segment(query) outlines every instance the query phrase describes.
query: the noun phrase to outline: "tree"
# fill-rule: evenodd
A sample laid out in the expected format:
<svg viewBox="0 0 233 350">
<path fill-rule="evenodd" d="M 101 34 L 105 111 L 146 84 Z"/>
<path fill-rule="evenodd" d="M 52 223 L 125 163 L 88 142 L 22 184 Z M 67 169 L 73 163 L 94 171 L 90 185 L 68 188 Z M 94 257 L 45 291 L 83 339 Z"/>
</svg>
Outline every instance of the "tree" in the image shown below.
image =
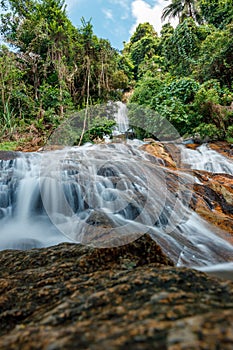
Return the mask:
<svg viewBox="0 0 233 350">
<path fill-rule="evenodd" d="M 12 132 L 14 127 L 17 123 L 18 120 L 22 119 L 27 118 L 27 110 L 33 109 L 33 103 L 28 97 L 26 93 L 26 88 L 23 80 L 25 72 L 22 71 L 17 61 L 17 57 L 15 53 L 11 52 L 7 47 L 1 45 L 0 50 L 0 89 L 1 93 L 0 98 L 0 121 L 1 135 L 5 132 Z"/>
<path fill-rule="evenodd" d="M 233 24 L 227 26 L 225 30 L 221 30 L 217 29 L 210 34 L 206 38 L 203 42 L 200 48 L 199 58 L 197 66 L 197 70 L 198 76 L 201 81 L 206 81 L 212 79 L 216 79 L 220 82 L 222 86 L 226 86 L 230 89 L 232 88 L 233 78 Z"/>
<path fill-rule="evenodd" d="M 167 67 L 171 70 L 173 74 L 181 76 L 187 76 L 191 74 L 193 70 L 198 56 L 201 43 L 200 31 L 200 27 L 196 25 L 192 18 L 188 18 L 177 26 L 172 35 L 171 34 L 163 44 L 163 51 L 166 61 Z"/>
<path fill-rule="evenodd" d="M 198 1 L 201 13 L 202 16 L 207 23 L 212 24 L 216 27 L 221 29 L 225 28 L 228 24 L 232 23 L 233 19 L 233 5 L 232 0 L 200 0 Z"/>
<path fill-rule="evenodd" d="M 143 23 L 138 25 L 135 32 L 130 39 L 130 42 L 124 47 L 123 54 L 129 56 L 132 61 L 134 68 L 134 74 L 136 80 L 137 78 L 140 64 L 146 59 L 146 60 L 150 59 L 159 52 L 159 46 L 160 40 L 156 32 L 151 24 L 147 23 Z"/>
<path fill-rule="evenodd" d="M 24 68 L 28 73 L 25 77 L 28 83 L 32 85 L 35 101 L 38 101 L 38 114 L 40 117 L 44 109 L 40 96 L 41 86 L 47 83 L 52 84 L 55 90 L 59 88 L 59 114 L 63 117 L 64 109 L 64 95 L 70 91 L 67 85 L 67 79 L 70 75 L 69 66 L 72 60 L 73 39 L 78 33 L 66 16 L 65 0 L 49 0 L 37 1 L 29 0 L 24 3 L 21 1 L 9 0 L 10 12 L 2 15 L 3 24 L 1 28 L 4 35 L 5 40 L 16 47 L 19 51 Z M 12 21 L 6 21 L 7 19 L 12 18 Z"/>
<path fill-rule="evenodd" d="M 197 0 L 172 0 L 171 4 L 170 4 L 163 9 L 162 15 L 161 19 L 164 21 L 167 17 L 169 19 L 177 17 L 179 18 L 179 23 L 181 23 L 185 18 L 190 17 L 198 23 L 200 23 L 201 19 L 197 2 Z"/>
</svg>

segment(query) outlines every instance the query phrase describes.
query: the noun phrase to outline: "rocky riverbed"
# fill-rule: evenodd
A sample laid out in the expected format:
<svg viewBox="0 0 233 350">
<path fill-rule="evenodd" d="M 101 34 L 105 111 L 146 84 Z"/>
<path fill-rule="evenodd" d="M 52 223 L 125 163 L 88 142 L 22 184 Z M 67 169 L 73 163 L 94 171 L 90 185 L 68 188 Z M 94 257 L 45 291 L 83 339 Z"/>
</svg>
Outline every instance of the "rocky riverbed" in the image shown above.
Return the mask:
<svg viewBox="0 0 233 350">
<path fill-rule="evenodd" d="M 154 241 L 145 235 L 138 240 L 123 247 L 107 249 L 96 249 L 70 244 L 62 244 L 53 248 L 31 250 L 26 252 L 18 251 L 4 251 L 0 253 L 0 264 L 1 268 L 0 283 L 1 292 L 0 303 L 0 350 L 21 350 L 36 349 L 40 350 L 89 349 L 175 349 L 233 349 L 233 282 L 212 278 L 201 272 L 184 268 L 176 268 L 164 255 Z"/>
</svg>

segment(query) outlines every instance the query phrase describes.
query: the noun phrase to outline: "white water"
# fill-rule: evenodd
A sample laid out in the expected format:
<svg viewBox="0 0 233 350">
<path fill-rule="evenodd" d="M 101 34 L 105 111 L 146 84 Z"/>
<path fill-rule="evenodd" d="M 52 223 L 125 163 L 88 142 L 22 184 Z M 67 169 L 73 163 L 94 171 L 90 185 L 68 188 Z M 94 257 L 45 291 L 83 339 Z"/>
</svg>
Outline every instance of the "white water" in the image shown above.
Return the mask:
<svg viewBox="0 0 233 350">
<path fill-rule="evenodd" d="M 122 245 L 135 239 L 148 232 L 171 258 L 177 266 L 196 266 L 214 269 L 213 266 L 219 266 L 233 259 L 233 246 L 224 239 L 224 234 L 227 239 L 227 233 L 221 232 L 221 238 L 215 228 L 208 224 L 197 215 L 189 210 L 189 203 L 191 195 L 187 185 L 193 183 L 195 179 L 190 175 L 169 170 L 161 166 L 161 160 L 152 157 L 139 149 L 140 143 L 130 141 L 126 143 L 112 143 L 104 145 L 87 145 L 80 147 L 68 148 L 60 151 L 46 152 L 38 154 L 23 154 L 14 160 L 0 162 L 0 248 L 27 249 L 33 247 L 49 246 L 66 241 L 73 241 L 103 247 Z M 168 177 L 173 177 L 173 187 L 170 191 L 167 181 Z M 128 125 L 123 120 L 122 125 Z"/>
<path fill-rule="evenodd" d="M 116 102 L 117 110 L 116 114 L 115 115 L 115 120 L 117 124 L 117 125 L 114 131 L 113 130 L 113 135 L 117 135 L 126 133 L 129 129 L 129 122 L 127 116 L 127 109 L 126 105 L 120 102 Z"/>
<path fill-rule="evenodd" d="M 1 186 L 2 192 L 0 203 L 2 212 L 0 242 L 0 248 L 22 248 L 48 246 L 64 241 L 75 241 L 98 246 L 108 246 L 124 244 L 138 237 L 148 231 L 156 241 L 178 266 L 209 266 L 227 261 L 233 254 L 233 247 L 226 241 L 215 234 L 215 229 L 189 210 L 188 205 L 190 198 L 189 192 L 184 188 L 185 182 L 190 183 L 192 178 L 183 174 L 179 175 L 176 181 L 177 190 L 170 192 L 166 182 L 166 177 L 173 174 L 160 166 L 160 162 L 154 159 L 154 165 L 149 156 L 134 146 L 123 144 L 112 144 L 108 145 L 91 145 L 59 151 L 40 154 L 23 155 L 13 161 L 1 161 Z M 98 217 L 105 222 L 98 231 Z M 6 191 L 8 196 L 6 201 Z"/>
<path fill-rule="evenodd" d="M 195 150 L 190 149 L 182 146 L 182 160 L 183 164 L 187 164 L 193 169 L 200 170 L 204 170 L 213 173 L 220 173 L 233 174 L 233 162 L 229 159 L 223 156 L 217 152 L 211 149 L 207 144 L 203 144 Z"/>
<path fill-rule="evenodd" d="M 0 249 L 27 249 L 35 247 L 44 247 L 53 245 L 64 241 L 64 237 L 56 228 L 51 225 L 50 221 L 43 211 L 40 196 L 39 175 L 41 155 L 37 154 L 23 155 L 13 160 L 4 161 L 0 161 L 0 237 Z"/>
</svg>

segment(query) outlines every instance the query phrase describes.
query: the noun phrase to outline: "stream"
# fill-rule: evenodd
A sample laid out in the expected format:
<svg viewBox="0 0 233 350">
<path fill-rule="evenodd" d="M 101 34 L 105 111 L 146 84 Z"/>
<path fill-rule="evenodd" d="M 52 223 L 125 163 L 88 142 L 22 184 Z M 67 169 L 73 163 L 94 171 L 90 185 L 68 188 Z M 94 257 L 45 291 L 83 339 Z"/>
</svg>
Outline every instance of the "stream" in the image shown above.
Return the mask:
<svg viewBox="0 0 233 350">
<path fill-rule="evenodd" d="M 26 249 L 52 246 L 64 242 L 74 242 L 99 247 L 112 247 L 126 244 L 147 233 L 156 241 L 177 266 L 186 266 L 201 269 L 215 274 L 223 270 L 228 276 L 232 276 L 233 263 L 226 261 L 233 261 L 233 246 L 224 239 L 224 231 L 219 234 L 218 230 L 189 209 L 189 205 L 192 195 L 189 185 L 197 180 L 191 175 L 184 172 L 166 169 L 161 159 L 153 157 L 140 149 L 141 142 L 137 140 L 129 140 L 120 143 L 89 144 L 79 147 L 67 147 L 61 150 L 26 154 L 21 153 L 13 160 L 0 160 L 0 249 Z M 180 146 L 183 163 L 195 169 L 233 174 L 233 163 L 204 145 L 194 151 Z M 126 110 L 120 109 L 120 129 L 121 134 L 128 126 Z M 172 178 L 172 189 L 169 185 L 169 178 Z"/>
</svg>

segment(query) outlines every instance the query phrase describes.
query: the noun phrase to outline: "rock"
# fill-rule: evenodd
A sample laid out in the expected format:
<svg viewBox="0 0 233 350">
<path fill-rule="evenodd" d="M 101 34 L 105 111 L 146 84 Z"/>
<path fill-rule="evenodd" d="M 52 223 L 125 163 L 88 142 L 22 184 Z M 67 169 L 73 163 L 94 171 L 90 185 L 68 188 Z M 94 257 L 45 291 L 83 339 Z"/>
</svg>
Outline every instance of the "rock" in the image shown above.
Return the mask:
<svg viewBox="0 0 233 350">
<path fill-rule="evenodd" d="M 0 149 L 0 160 L 12 160 L 18 157 L 19 157 L 19 152 L 9 151 L 1 151 Z"/>
<path fill-rule="evenodd" d="M 192 143 L 184 145 L 187 147 L 185 148 L 187 148 L 196 150 L 200 145 L 201 144 L 194 143 L 190 144 Z"/>
<path fill-rule="evenodd" d="M 183 144 L 188 146 L 189 145 L 193 145 L 194 143 L 194 142 L 193 138 L 187 138 L 189 139 L 184 139 L 182 143 Z"/>
<path fill-rule="evenodd" d="M 226 174 L 214 174 L 204 171 L 186 169 L 185 172 L 189 173 L 197 178 L 200 181 L 193 183 L 186 183 L 185 186 L 193 193 L 192 200 L 190 204 L 191 208 L 206 220 L 217 227 L 217 231 L 219 229 L 226 231 L 222 233 L 219 230 L 219 234 L 225 236 L 223 237 L 233 244 L 233 176 Z M 177 171 L 182 165 L 180 157 L 180 151 L 173 143 L 164 145 L 157 142 L 152 143 L 154 144 L 147 145 L 143 145 L 142 149 L 154 156 L 163 160 L 166 167 L 173 169 L 176 167 Z M 167 184 L 170 190 L 174 191 L 177 182 L 176 180 L 175 173 L 169 173 L 170 169 L 167 169 Z M 226 143 L 219 142 L 210 146 L 219 152 L 220 148 L 222 153 L 229 148 L 224 148 Z M 192 144 L 191 146 L 195 148 L 197 144 Z"/>
<path fill-rule="evenodd" d="M 171 149 L 168 150 L 162 143 L 155 141 L 148 144 L 146 144 L 142 146 L 141 147 L 142 150 L 145 151 L 151 155 L 161 160 L 164 165 L 168 167 L 175 168 L 176 166 L 176 164 L 172 157 L 173 152 L 172 151 Z"/>
<path fill-rule="evenodd" d="M 191 203 L 191 208 L 194 210 L 205 219 L 216 226 L 226 231 L 224 238 L 233 243 L 233 178 L 231 175 L 223 174 L 211 174 L 207 172 L 194 170 L 195 176 L 199 179 L 201 183 L 195 183 L 193 187 L 194 191 L 193 199 Z"/>
<path fill-rule="evenodd" d="M 217 141 L 219 142 L 210 143 L 209 146 L 214 150 L 231 159 L 233 159 L 233 148 L 231 144 L 227 142 L 223 141 Z"/>
<path fill-rule="evenodd" d="M 232 327 L 233 319 L 233 283 L 212 278 L 201 272 L 182 268 L 174 268 L 172 264 L 162 253 L 159 247 L 147 236 L 143 236 L 140 240 L 123 247 L 108 249 L 95 249 L 73 244 L 65 244 L 45 249 L 34 249 L 26 252 L 20 251 L 4 251 L 0 253 L 0 264 L 1 268 L 0 279 L 0 350 L 20 349 L 25 350 L 38 349 L 42 350 L 113 349 L 226 349 L 232 349 L 233 345 Z"/>
</svg>

